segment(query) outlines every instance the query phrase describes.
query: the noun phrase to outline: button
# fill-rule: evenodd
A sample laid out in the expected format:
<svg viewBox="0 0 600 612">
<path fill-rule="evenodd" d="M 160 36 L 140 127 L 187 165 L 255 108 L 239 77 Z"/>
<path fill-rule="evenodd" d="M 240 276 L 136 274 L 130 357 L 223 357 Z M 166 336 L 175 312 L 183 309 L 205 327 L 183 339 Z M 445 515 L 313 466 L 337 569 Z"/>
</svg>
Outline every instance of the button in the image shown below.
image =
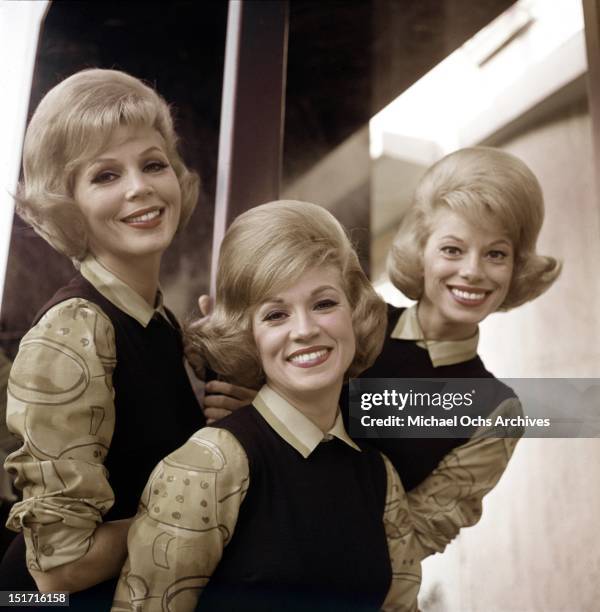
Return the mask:
<svg viewBox="0 0 600 612">
<path fill-rule="evenodd" d="M 44 545 L 41 549 L 42 554 L 46 556 L 52 556 L 54 553 L 54 548 L 53 546 L 48 544 L 49 545 Z"/>
</svg>

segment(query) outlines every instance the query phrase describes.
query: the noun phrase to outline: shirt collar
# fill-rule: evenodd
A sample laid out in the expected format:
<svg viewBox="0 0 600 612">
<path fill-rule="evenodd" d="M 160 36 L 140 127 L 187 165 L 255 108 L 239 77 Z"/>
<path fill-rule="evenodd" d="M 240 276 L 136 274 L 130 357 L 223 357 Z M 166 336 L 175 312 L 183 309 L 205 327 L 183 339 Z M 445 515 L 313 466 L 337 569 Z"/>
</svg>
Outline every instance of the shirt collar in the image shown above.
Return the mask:
<svg viewBox="0 0 600 612">
<path fill-rule="evenodd" d="M 417 345 L 427 350 L 434 367 L 451 365 L 468 361 L 476 356 L 479 336 L 478 330 L 473 336 L 464 340 L 451 340 L 445 341 L 425 339 L 424 335 L 417 317 L 417 305 L 415 304 L 403 312 L 393 330 L 390 338 L 416 341 Z"/>
<path fill-rule="evenodd" d="M 144 298 L 123 281 L 117 277 L 92 255 L 88 255 L 81 263 L 80 272 L 95 288 L 102 295 L 121 310 L 139 322 L 143 327 L 147 326 L 157 312 L 169 321 L 163 305 L 163 297 L 160 288 L 157 292 L 156 304 L 154 308 L 149 305 Z"/>
<path fill-rule="evenodd" d="M 342 417 L 339 411 L 333 427 L 325 434 L 308 418 L 271 388 L 265 384 L 254 399 L 253 404 L 260 414 L 275 431 L 281 437 L 306 459 L 322 441 L 335 437 L 359 452 L 361 450 L 348 435 L 344 426 Z"/>
</svg>

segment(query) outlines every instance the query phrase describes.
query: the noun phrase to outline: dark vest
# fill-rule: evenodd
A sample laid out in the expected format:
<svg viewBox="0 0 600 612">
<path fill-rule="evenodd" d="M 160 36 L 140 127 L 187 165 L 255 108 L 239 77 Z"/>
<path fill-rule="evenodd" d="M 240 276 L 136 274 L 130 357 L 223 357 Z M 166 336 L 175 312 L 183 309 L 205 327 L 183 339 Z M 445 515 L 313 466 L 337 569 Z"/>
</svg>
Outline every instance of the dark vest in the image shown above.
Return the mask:
<svg viewBox="0 0 600 612">
<path fill-rule="evenodd" d="M 427 350 L 419 347 L 415 341 L 394 339 L 389 337 L 405 309 L 388 306 L 388 324 L 383 349 L 371 368 L 360 374 L 360 378 L 480 378 L 495 379 L 478 356 L 464 362 L 445 366 L 434 367 Z M 388 457 L 397 471 L 407 492 L 423 481 L 432 472 L 448 452 L 469 440 L 465 438 L 437 438 L 433 439 L 415 438 L 395 439 L 369 439 L 369 442 Z M 512 390 L 498 380 L 494 400 L 487 405 L 484 417 L 490 413 L 504 400 L 515 395 Z M 349 420 L 348 409 L 348 388 L 343 387 L 340 403 L 346 424 Z"/>
<path fill-rule="evenodd" d="M 103 520 L 113 520 L 130 517 L 136 513 L 138 501 L 151 471 L 159 461 L 186 441 L 190 435 L 206 423 L 187 376 L 183 364 L 183 346 L 178 325 L 172 314 L 168 313 L 173 325 L 169 325 L 160 315 L 155 315 L 146 328 L 133 318 L 122 311 L 103 296 L 79 273 L 69 284 L 58 291 L 36 316 L 34 324 L 53 306 L 71 298 L 83 298 L 99 306 L 112 322 L 115 332 L 117 364 L 113 374 L 113 384 L 115 391 L 115 429 L 110 448 L 104 463 L 109 473 L 109 481 L 115 496 L 115 503 Z"/>
<path fill-rule="evenodd" d="M 386 537 L 382 520 L 386 495 L 386 469 L 379 453 L 366 447 L 360 453 L 337 439 L 322 443 L 306 459 L 275 433 L 254 407 L 248 406 L 213 425 L 230 431 L 243 447 L 249 460 L 250 486 L 241 507 L 234 534 L 224 550 L 223 557 L 199 600 L 198 610 L 309 611 L 347 611 L 378 610 L 385 598 L 391 581 L 391 570 Z"/>
</svg>

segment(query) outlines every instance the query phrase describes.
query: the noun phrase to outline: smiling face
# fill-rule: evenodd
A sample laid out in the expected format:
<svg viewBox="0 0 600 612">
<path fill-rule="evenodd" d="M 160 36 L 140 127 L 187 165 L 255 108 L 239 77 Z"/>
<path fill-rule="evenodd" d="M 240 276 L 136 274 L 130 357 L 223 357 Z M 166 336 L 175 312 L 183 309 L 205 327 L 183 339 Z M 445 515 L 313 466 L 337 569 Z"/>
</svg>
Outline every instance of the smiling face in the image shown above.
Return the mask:
<svg viewBox="0 0 600 612">
<path fill-rule="evenodd" d="M 160 257 L 171 241 L 178 226 L 181 210 L 181 194 L 179 182 L 166 154 L 164 141 L 157 131 L 149 127 L 135 128 L 124 126 L 116 130 L 106 149 L 84 164 L 77 173 L 74 186 L 74 198 L 83 214 L 88 228 L 90 251 L 109 266 L 118 269 L 133 258 L 147 258 L 160 261 Z"/>
<path fill-rule="evenodd" d="M 470 337 L 476 332 L 477 326 L 487 315 L 497 310 L 505 299 L 511 282 L 514 264 L 514 250 L 511 241 L 493 219 L 482 228 L 473 224 L 462 216 L 448 209 L 440 209 L 433 219 L 432 230 L 425 246 L 423 258 L 424 276 L 424 293 L 419 303 L 418 314 L 426 339 L 455 340 Z"/>
<path fill-rule="evenodd" d="M 343 288 L 339 271 L 335 267 L 328 266 L 311 269 L 296 283 L 277 292 L 256 308 L 252 321 L 254 338 L 268 385 L 297 407 L 315 398 L 330 395 L 337 400 L 345 374 L 353 360 L 355 353 L 355 337 L 352 324 L 351 310 Z"/>
</svg>

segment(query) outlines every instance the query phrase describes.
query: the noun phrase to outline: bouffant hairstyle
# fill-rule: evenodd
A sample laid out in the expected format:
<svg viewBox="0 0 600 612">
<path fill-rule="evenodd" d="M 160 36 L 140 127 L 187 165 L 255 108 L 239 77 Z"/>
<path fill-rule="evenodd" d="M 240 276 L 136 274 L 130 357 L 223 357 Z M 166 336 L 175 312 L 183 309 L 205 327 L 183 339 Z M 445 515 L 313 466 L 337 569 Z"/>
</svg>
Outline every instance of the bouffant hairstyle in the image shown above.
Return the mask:
<svg viewBox="0 0 600 612">
<path fill-rule="evenodd" d="M 526 164 L 513 155 L 501 150 L 487 147 L 473 147 L 459 150 L 444 157 L 428 170 L 417 185 L 412 205 L 406 214 L 394 239 L 387 261 L 388 274 L 393 284 L 410 299 L 420 300 L 424 290 L 423 252 L 432 230 L 432 225 L 436 212 L 445 208 L 463 216 L 470 222 L 480 227 L 496 222 L 511 239 L 515 254 L 513 275 L 507 295 L 499 310 L 508 310 L 536 298 L 550 287 L 560 273 L 561 265 L 555 258 L 536 254 L 536 243 L 544 218 L 543 195 L 538 181 Z"/>
<path fill-rule="evenodd" d="M 27 128 L 23 152 L 23 180 L 17 194 L 17 213 L 56 249 L 74 260 L 82 260 L 88 252 L 88 237 L 84 219 L 73 197 L 76 174 L 84 162 L 92 159 L 107 147 L 116 129 L 123 126 L 154 128 L 164 139 L 166 153 L 180 184 L 182 199 L 182 209 L 179 227 L 183 226 L 192 214 L 198 198 L 199 182 L 197 174 L 186 167 L 177 150 L 177 137 L 168 105 L 156 91 L 136 78 L 121 71 L 100 69 L 87 69 L 79 72 L 62 81 L 47 93 L 38 106 Z"/>
<path fill-rule="evenodd" d="M 209 319 L 191 323 L 187 330 L 187 346 L 196 363 L 204 363 L 231 382 L 255 388 L 264 382 L 264 375 L 253 336 L 252 319 L 255 310 L 267 296 L 298 281 L 307 270 L 321 266 L 333 266 L 340 271 L 343 287 L 352 311 L 352 318 L 356 341 L 356 354 L 347 374 L 354 377 L 370 366 L 380 352 L 386 328 L 386 306 L 375 292 L 361 267 L 357 256 L 342 226 L 327 210 L 314 204 L 296 201 L 276 201 L 252 208 L 239 216 L 229 228 L 221 245 L 218 269 L 215 308 Z"/>
</svg>

